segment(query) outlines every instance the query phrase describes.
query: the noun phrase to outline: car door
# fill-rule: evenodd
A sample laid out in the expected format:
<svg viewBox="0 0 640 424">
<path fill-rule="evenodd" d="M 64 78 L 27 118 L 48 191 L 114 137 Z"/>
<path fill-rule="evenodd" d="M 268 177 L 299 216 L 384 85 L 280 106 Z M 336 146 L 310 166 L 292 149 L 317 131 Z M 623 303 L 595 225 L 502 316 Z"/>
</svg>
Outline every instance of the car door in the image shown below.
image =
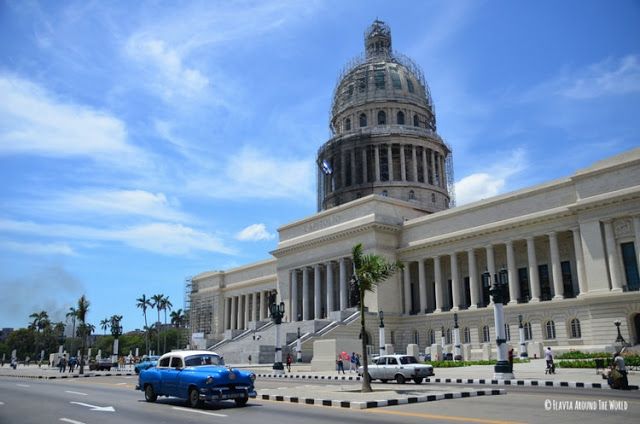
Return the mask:
<svg viewBox="0 0 640 424">
<path fill-rule="evenodd" d="M 180 397 L 184 397 L 184 394 L 178 393 L 178 387 L 179 377 L 182 370 L 184 368 L 182 358 L 175 356 L 171 358 L 170 366 L 167 369 L 163 370 L 162 378 L 162 382 L 164 389 L 165 393 L 171 396 Z"/>
<path fill-rule="evenodd" d="M 387 360 L 387 364 L 385 374 L 387 379 L 391 380 L 394 379 L 397 372 L 399 366 L 396 358 L 394 357 L 388 357 Z"/>
<path fill-rule="evenodd" d="M 377 379 L 384 378 L 380 371 L 383 371 L 383 367 L 382 369 L 379 364 L 380 362 L 384 363 L 384 358 L 374 358 L 368 368 L 368 372 L 372 379 Z"/>
</svg>

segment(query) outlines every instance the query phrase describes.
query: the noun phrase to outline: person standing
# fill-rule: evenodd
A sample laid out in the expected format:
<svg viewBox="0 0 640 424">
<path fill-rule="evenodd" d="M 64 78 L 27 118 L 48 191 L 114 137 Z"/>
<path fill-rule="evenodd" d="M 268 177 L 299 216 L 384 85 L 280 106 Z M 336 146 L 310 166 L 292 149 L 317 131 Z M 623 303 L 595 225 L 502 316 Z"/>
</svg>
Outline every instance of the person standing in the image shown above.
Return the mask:
<svg viewBox="0 0 640 424">
<path fill-rule="evenodd" d="M 286 364 L 288 372 L 291 372 L 291 368 L 292 358 L 290 352 L 287 356 L 286 360 Z"/>
<path fill-rule="evenodd" d="M 337 368 L 338 374 L 339 374 L 341 370 L 344 375 L 345 373 L 344 366 L 342 356 L 340 355 L 338 355 L 337 362 Z"/>
<path fill-rule="evenodd" d="M 620 388 L 623 390 L 629 390 L 628 381 L 628 374 L 626 368 L 625 362 L 621 351 L 615 353 L 614 358 L 613 364 L 613 368 L 618 371 L 621 375 L 621 381 Z"/>
<path fill-rule="evenodd" d="M 547 367 L 545 371 L 545 374 L 555 374 L 555 370 L 553 354 L 551 347 L 547 347 L 547 351 L 546 349 L 545 354 L 546 365 Z"/>
<path fill-rule="evenodd" d="M 352 352 L 351 357 L 350 355 L 349 366 L 350 372 L 353 372 L 356 368 L 356 356 L 355 352 Z"/>
</svg>

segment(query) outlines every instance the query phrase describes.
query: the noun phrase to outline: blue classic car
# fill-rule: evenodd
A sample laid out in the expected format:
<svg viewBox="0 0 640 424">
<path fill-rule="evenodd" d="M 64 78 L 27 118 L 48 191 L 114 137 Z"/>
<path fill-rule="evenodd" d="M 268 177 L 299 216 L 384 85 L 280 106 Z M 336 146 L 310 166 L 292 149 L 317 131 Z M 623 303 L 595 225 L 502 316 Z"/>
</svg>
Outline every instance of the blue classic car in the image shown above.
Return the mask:
<svg viewBox="0 0 640 424">
<path fill-rule="evenodd" d="M 145 355 L 138 364 L 135 365 L 134 368 L 135 373 L 138 374 L 142 371 L 152 367 L 156 367 L 159 357 L 160 356 L 150 355 L 151 356 Z"/>
<path fill-rule="evenodd" d="M 136 389 L 144 391 L 146 402 L 155 402 L 158 396 L 170 396 L 185 399 L 190 407 L 201 407 L 205 401 L 217 401 L 233 399 L 237 406 L 244 406 L 250 397 L 256 397 L 254 382 L 256 377 L 253 372 L 225 367 L 223 358 L 217 354 L 209 351 L 174 351 L 161 356 L 156 367 L 145 370 L 140 373 Z"/>
</svg>

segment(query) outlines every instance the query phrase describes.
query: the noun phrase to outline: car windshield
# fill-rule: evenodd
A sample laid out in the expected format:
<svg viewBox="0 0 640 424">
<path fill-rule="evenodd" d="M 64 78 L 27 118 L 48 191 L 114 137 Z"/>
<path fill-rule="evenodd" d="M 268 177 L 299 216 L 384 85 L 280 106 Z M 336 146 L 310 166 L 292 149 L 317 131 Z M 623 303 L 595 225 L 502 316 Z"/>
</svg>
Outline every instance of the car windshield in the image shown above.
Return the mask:
<svg viewBox="0 0 640 424">
<path fill-rule="evenodd" d="M 220 356 L 211 354 L 210 355 L 204 354 L 189 356 L 185 358 L 185 366 L 197 366 L 218 365 L 224 365 L 224 361 Z"/>
<path fill-rule="evenodd" d="M 413 364 L 417 363 L 417 361 L 415 357 L 411 356 L 404 356 L 399 358 L 402 365 L 403 364 Z"/>
</svg>

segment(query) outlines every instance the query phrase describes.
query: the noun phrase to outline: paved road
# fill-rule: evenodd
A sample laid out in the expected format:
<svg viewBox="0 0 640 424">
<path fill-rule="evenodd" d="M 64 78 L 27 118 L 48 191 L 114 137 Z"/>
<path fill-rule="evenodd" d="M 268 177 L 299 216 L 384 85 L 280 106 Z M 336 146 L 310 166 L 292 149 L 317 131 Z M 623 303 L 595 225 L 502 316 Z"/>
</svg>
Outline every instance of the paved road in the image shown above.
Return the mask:
<svg viewBox="0 0 640 424">
<path fill-rule="evenodd" d="M 70 380 L 44 380 L 0 378 L 0 424 L 54 423 L 89 424 L 118 423 L 225 423 L 244 424 L 293 423 L 298 424 L 355 423 L 369 424 L 398 423 L 491 423 L 500 424 L 508 422 L 531 423 L 551 422 L 556 423 L 640 423 L 640 395 L 636 392 L 531 388 L 508 388 L 508 395 L 488 397 L 459 399 L 365 410 L 352 410 L 257 400 L 251 400 L 246 408 L 237 408 L 230 401 L 196 410 L 184 407 L 182 401 L 175 399 L 162 399 L 153 404 L 143 401 L 143 393 L 134 391 L 136 377 L 102 377 Z M 294 382 L 258 380 L 258 389 L 305 386 L 316 384 L 320 386 L 339 383 Z M 567 406 L 597 407 L 597 411 L 563 411 L 558 409 Z M 621 411 L 602 410 L 605 405 L 626 408 Z M 93 410 L 100 406 L 105 410 Z M 579 405 L 575 401 L 585 401 Z M 356 383 L 354 389 L 360 386 Z"/>
</svg>

